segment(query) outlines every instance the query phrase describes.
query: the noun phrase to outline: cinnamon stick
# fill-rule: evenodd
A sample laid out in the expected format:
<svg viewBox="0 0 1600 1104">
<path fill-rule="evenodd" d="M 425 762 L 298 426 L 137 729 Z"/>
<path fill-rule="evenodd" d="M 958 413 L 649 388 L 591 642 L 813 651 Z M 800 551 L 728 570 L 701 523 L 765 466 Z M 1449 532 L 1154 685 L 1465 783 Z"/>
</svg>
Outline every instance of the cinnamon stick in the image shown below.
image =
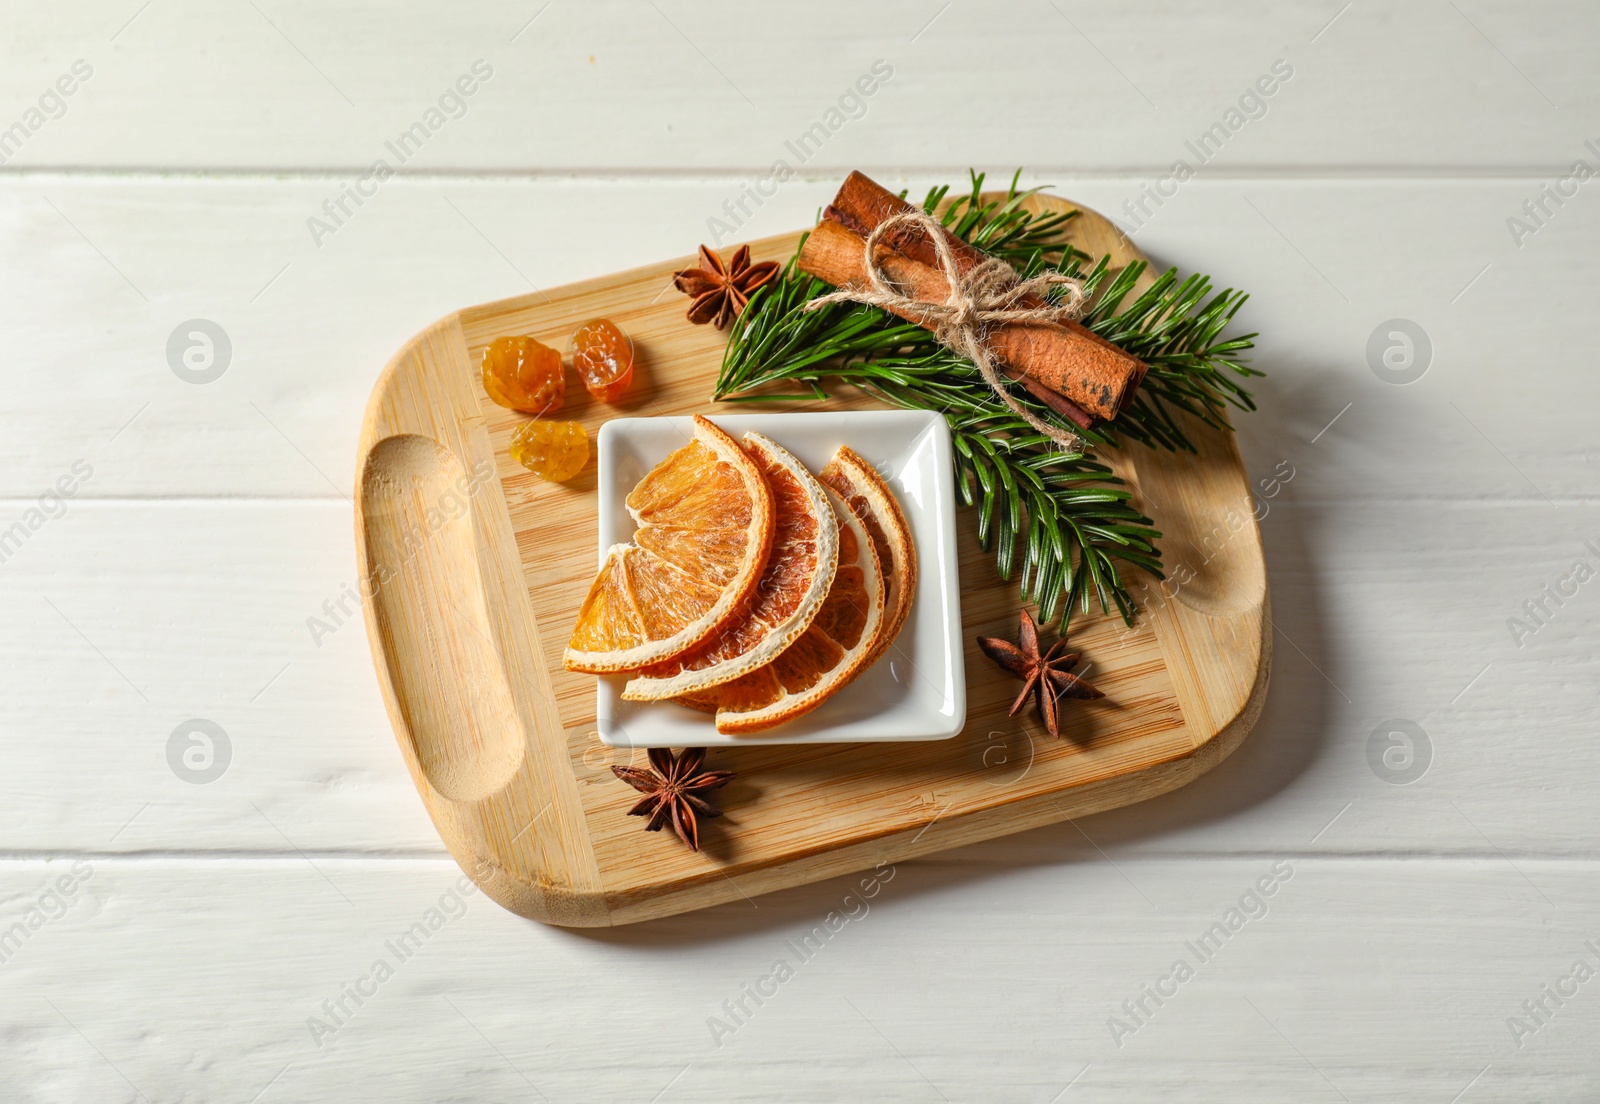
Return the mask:
<svg viewBox="0 0 1600 1104">
<path fill-rule="evenodd" d="M 1035 372 L 1032 365 L 1012 365 L 1011 376 L 1024 375 L 1075 400 L 1079 395 L 1070 387 L 1057 384 L 1075 377 L 1085 382 L 1080 385 L 1089 390 L 1110 389 L 1117 397 L 1117 406 L 1109 413 L 1100 413 L 1091 402 L 1079 404 L 1108 420 L 1133 397 L 1147 370 L 1146 364 L 1076 322 L 1066 322 L 1065 327 L 1082 347 L 1077 353 L 1048 368 L 1050 376 Z M 879 224 L 892 216 L 917 208 L 856 170 L 845 179 L 832 204 L 824 210 L 824 218 L 838 222 L 864 238 Z M 939 262 L 934 244 L 918 231 L 909 229 L 889 235 L 886 241 L 897 253 L 936 269 Z M 989 259 L 982 251 L 954 235 L 945 234 L 962 275 Z M 1043 302 L 1031 295 L 1021 305 L 1035 307 Z"/>
<path fill-rule="evenodd" d="M 1009 324 L 996 327 L 986 340 L 997 361 L 1025 376 L 1029 382 L 1058 393 L 1088 414 L 1107 420 L 1113 418 L 1143 377 L 1143 363 L 1107 343 L 1084 341 L 1076 330 L 1049 324 Z M 835 286 L 868 286 L 864 249 L 866 239 L 839 222 L 826 219 L 813 230 L 797 258 L 798 268 Z M 909 297 L 920 302 L 941 303 L 949 297 L 950 285 L 940 269 L 880 245 L 876 256 L 884 272 Z M 929 330 L 937 328 L 912 307 L 894 313 Z"/>
</svg>

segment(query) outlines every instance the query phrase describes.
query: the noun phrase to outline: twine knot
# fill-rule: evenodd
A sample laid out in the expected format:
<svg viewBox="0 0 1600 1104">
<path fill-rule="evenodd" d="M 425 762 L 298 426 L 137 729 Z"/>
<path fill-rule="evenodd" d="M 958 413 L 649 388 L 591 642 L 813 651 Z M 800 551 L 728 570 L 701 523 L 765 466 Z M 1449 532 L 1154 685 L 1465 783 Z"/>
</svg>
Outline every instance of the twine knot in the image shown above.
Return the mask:
<svg viewBox="0 0 1600 1104">
<path fill-rule="evenodd" d="M 990 257 L 963 273 L 942 223 L 918 209 L 896 214 L 876 225 L 864 243 L 864 261 L 870 288 L 844 288 L 808 301 L 803 310 L 810 311 L 837 302 L 854 302 L 920 318 L 942 344 L 972 360 L 985 382 L 1006 407 L 1040 432 L 1072 452 L 1082 452 L 1085 444 L 1077 434 L 1045 421 L 1018 402 L 1002 381 L 985 333 L 990 326 L 1012 324 L 1059 325 L 1082 316 L 1087 297 L 1082 281 L 1051 269 L 1024 280 L 1009 263 Z M 885 235 L 903 227 L 916 228 L 932 242 L 949 290 L 944 302 L 924 302 L 903 294 L 890 280 L 877 254 Z M 1057 302 L 1047 302 L 1051 289 L 1063 289 Z M 1041 306 L 1021 306 L 1029 298 L 1047 301 Z"/>
</svg>

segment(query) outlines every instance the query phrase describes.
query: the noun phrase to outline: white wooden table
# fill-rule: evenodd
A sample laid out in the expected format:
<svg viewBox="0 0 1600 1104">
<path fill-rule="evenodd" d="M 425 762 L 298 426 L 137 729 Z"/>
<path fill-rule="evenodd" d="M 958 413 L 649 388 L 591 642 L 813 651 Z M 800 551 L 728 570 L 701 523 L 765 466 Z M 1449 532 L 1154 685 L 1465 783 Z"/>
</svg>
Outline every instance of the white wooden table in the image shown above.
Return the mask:
<svg viewBox="0 0 1600 1104">
<path fill-rule="evenodd" d="M 9 1101 L 602 1100 L 1591 1101 L 1600 1097 L 1600 872 L 1596 679 L 1600 605 L 1594 309 L 1600 184 L 1569 177 L 1577 160 L 1600 172 L 1600 20 L 1589 5 L 1516 3 L 1143 5 L 1138 15 L 1084 3 L 714 4 L 521 0 L 442 15 L 421 4 L 95 0 L 70 6 L 6 4 L 0 62 L 0 226 L 5 397 L 0 410 L 0 697 L 0 1096 Z M 968 164 L 1026 176 L 1117 217 L 1157 259 L 1255 292 L 1241 320 L 1260 332 L 1261 408 L 1239 431 L 1254 476 L 1279 476 L 1264 523 L 1277 626 L 1275 678 L 1264 718 L 1235 757 L 1190 788 L 1149 804 L 912 863 L 762 1006 L 744 991 L 847 892 L 841 881 L 631 929 L 584 933 L 540 927 L 465 895 L 395 750 L 352 605 L 351 466 L 363 401 L 389 352 L 449 309 L 689 252 L 724 220 L 743 238 L 806 225 L 850 167 L 914 188 L 963 177 Z M 227 336 L 229 355 L 169 360 L 169 337 L 197 318 Z M 758 204 L 740 195 L 782 159 L 797 174 Z M 1186 946 L 1237 915 L 1231 938 L 1212 955 Z M 390 945 L 419 922 L 428 936 L 407 956 Z"/>
</svg>

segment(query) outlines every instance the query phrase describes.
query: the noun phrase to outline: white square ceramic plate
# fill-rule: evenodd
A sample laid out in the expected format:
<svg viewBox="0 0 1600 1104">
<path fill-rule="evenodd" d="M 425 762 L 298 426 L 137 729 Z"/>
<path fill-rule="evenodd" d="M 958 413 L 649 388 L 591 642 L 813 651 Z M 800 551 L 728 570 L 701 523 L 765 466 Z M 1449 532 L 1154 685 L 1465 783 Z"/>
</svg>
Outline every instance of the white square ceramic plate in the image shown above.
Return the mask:
<svg viewBox="0 0 1600 1104">
<path fill-rule="evenodd" d="M 931 412 L 902 411 L 717 415 L 713 420 L 736 440 L 751 429 L 766 435 L 796 455 L 813 472 L 820 471 L 840 444 L 848 445 L 885 476 L 906 515 L 918 556 L 917 592 L 907 620 L 893 646 L 870 669 L 812 713 L 757 735 L 727 736 L 718 733 L 711 716 L 667 702 L 639 703 L 621 699 L 626 676 L 599 677 L 597 727 L 603 741 L 609 745 L 635 747 L 933 740 L 952 738 L 964 726 L 966 703 L 954 519 L 955 507 L 950 436 L 943 418 Z M 604 424 L 598 438 L 599 558 L 614 544 L 629 542 L 636 526 L 624 503 L 627 495 L 651 468 L 692 438 L 692 419 L 687 417 L 617 418 Z"/>
</svg>

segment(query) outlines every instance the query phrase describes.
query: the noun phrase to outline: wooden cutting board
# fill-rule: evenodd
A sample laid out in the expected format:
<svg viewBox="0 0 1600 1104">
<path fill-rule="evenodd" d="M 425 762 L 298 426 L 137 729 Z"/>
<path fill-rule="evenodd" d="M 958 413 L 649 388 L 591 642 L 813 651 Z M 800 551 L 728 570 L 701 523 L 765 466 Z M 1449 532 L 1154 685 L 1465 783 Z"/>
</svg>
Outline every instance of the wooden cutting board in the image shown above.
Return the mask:
<svg viewBox="0 0 1600 1104">
<path fill-rule="evenodd" d="M 625 814 L 638 796 L 608 769 L 645 753 L 604 747 L 596 737 L 594 679 L 562 670 L 560 656 L 598 560 L 594 465 L 565 486 L 539 480 L 509 458 L 507 443 L 523 417 L 491 403 L 479 382 L 478 359 L 494 337 L 525 333 L 568 354 L 572 330 L 588 318 L 611 317 L 634 339 L 638 366 L 633 394 L 616 406 L 594 402 L 570 377 L 564 416 L 584 422 L 592 438 L 609 416 L 853 408 L 877 405 L 849 389 L 825 404 L 722 405 L 709 401 L 726 337 L 713 328 L 684 322 L 685 298 L 669 284 L 682 259 L 460 311 L 427 328 L 394 356 L 373 390 L 359 444 L 355 527 L 369 640 L 398 743 L 426 806 L 451 854 L 490 896 L 519 915 L 571 927 L 626 924 L 749 897 L 1148 799 L 1194 779 L 1234 750 L 1259 715 L 1268 681 L 1271 642 L 1265 569 L 1248 478 L 1232 436 L 1190 425 L 1199 455 L 1130 448 L 1107 455 L 1158 527 L 1171 583 L 1139 577 L 1133 586 L 1144 611 L 1134 629 L 1101 614 L 1074 620 L 1071 637 L 1104 701 L 1066 703 L 1063 740 L 1045 735 L 1032 708 L 1006 716 L 1019 685 L 976 650 L 975 635 L 1013 635 L 1020 599 L 976 544 L 974 511 L 957 514 L 969 708 L 965 731 L 943 742 L 715 748 L 707 764 L 740 776 L 716 796 L 726 816 L 703 824 L 701 853 Z M 1142 256 L 1106 219 L 1085 210 L 1069 224 L 1074 245 L 1123 265 Z M 755 260 L 788 258 L 799 241 L 797 233 L 750 243 Z M 1071 209 L 1064 201 L 1037 196 L 1034 208 Z"/>
</svg>

